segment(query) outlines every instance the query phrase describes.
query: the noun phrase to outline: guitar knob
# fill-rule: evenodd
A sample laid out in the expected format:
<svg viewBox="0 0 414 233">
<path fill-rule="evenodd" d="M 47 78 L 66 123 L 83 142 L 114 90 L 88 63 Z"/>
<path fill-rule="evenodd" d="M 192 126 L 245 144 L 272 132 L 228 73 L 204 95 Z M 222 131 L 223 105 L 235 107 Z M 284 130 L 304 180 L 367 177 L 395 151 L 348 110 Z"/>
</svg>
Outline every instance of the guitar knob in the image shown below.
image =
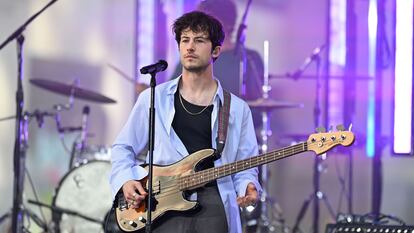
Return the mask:
<svg viewBox="0 0 414 233">
<path fill-rule="evenodd" d="M 138 224 L 131 220 L 130 222 L 129 220 L 129 225 L 134 228 L 135 228 L 139 225 Z"/>
<path fill-rule="evenodd" d="M 139 221 L 145 224 L 146 223 L 146 219 L 144 217 L 140 216 L 138 219 Z"/>
</svg>

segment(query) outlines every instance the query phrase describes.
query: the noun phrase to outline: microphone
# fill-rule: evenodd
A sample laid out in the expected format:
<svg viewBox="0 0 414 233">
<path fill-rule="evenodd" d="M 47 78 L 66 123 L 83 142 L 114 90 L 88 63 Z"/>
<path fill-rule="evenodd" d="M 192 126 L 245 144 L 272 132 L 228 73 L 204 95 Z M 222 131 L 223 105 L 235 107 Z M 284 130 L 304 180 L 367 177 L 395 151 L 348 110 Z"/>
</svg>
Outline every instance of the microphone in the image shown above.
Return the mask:
<svg viewBox="0 0 414 233">
<path fill-rule="evenodd" d="M 82 121 L 81 130 L 82 128 L 81 135 L 81 149 L 84 149 L 86 145 L 86 143 L 88 120 L 90 109 L 88 105 L 86 105 L 83 107 L 82 114 Z"/>
<path fill-rule="evenodd" d="M 291 73 L 287 72 L 286 76 L 295 79 L 293 80 L 297 80 L 302 74 L 312 61 L 317 59 L 318 57 L 319 59 L 319 55 L 324 48 L 325 48 L 325 44 L 324 44 L 319 47 L 315 48 L 310 56 L 306 58 L 304 62 L 295 72 Z"/>
<path fill-rule="evenodd" d="M 155 73 L 163 71 L 168 67 L 168 63 L 164 60 L 159 60 L 157 63 L 142 67 L 140 70 L 141 75 L 142 74 Z"/>
</svg>

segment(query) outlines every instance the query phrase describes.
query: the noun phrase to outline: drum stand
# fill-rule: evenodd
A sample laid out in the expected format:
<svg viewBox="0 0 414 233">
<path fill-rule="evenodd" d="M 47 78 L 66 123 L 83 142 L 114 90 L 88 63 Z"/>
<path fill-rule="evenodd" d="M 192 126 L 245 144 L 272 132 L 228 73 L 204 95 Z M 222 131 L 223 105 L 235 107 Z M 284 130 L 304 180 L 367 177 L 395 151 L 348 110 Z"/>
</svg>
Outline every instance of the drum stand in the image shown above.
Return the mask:
<svg viewBox="0 0 414 233">
<path fill-rule="evenodd" d="M 268 181 L 269 173 L 267 168 L 267 164 L 261 165 L 260 177 L 263 189 L 259 205 L 260 205 L 260 216 L 258 220 L 257 227 L 258 227 L 257 232 L 278 232 L 283 233 L 288 231 L 287 227 L 285 225 L 281 210 L 279 205 L 276 201 L 269 198 L 267 192 L 269 189 L 268 185 Z M 267 106 L 264 104 L 261 109 L 262 109 L 262 129 L 260 134 L 261 138 L 260 153 L 263 154 L 267 153 L 268 149 L 268 139 L 272 133 L 270 125 L 270 115 L 275 106 Z M 268 59 L 268 44 L 266 40 L 264 47 L 265 52 L 264 59 L 264 80 L 262 90 L 263 90 L 262 97 L 263 103 L 269 102 L 269 94 L 271 87 L 269 84 Z M 275 217 L 275 220 L 270 221 L 268 216 L 270 212 L 272 214 L 272 218 Z M 276 227 L 276 221 L 279 224 Z"/>
<path fill-rule="evenodd" d="M 79 141 L 77 140 L 74 141 L 72 146 L 69 164 L 69 171 L 75 167 L 78 167 L 80 164 L 88 162 L 86 161 L 79 161 L 80 157 L 87 147 L 88 124 L 88 121 L 90 109 L 88 105 L 83 106 L 82 116 L 83 114 L 82 121 L 82 125 L 79 127 L 71 127 L 77 131 L 81 131 L 81 137 Z M 59 122 L 59 120 L 56 121 Z"/>
<path fill-rule="evenodd" d="M 12 218 L 12 232 L 23 232 L 28 230 L 24 228 L 23 220 L 24 216 L 27 216 L 35 222 L 38 226 L 42 228 L 44 232 L 50 232 L 46 223 L 33 212 L 29 209 L 25 208 L 22 198 L 23 192 L 23 183 L 20 187 L 22 193 L 20 194 L 21 196 L 20 204 L 17 213 L 14 207 L 11 213 L 7 213 L 0 217 L 0 224 L 6 219 L 11 216 Z M 35 118 L 37 121 L 39 128 L 41 128 L 43 124 L 43 120 L 45 116 L 53 116 L 56 114 L 51 112 L 35 110 L 33 113 L 25 112 L 22 114 L 20 128 L 19 142 L 20 146 L 19 150 L 21 155 L 25 155 L 28 145 L 28 139 L 29 135 L 28 126 L 30 119 Z M 20 183 L 24 181 L 26 166 L 25 168 L 25 163 L 22 162 L 24 158 L 20 158 L 20 162 L 18 166 L 21 167 L 20 172 L 21 179 Z M 0 120 L 7 120 L 16 118 L 13 116 L 1 119 Z M 16 213 L 19 216 L 18 221 L 13 217 L 16 217 Z"/>
</svg>

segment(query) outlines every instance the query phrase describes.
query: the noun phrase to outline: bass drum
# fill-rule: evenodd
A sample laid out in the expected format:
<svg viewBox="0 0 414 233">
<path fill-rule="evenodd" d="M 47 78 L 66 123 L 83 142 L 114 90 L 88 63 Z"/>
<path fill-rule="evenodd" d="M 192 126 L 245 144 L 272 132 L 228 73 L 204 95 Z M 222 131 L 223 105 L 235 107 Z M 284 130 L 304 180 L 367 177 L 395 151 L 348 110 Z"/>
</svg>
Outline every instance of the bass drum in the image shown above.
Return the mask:
<svg viewBox="0 0 414 233">
<path fill-rule="evenodd" d="M 82 215 L 93 219 L 100 222 L 91 221 L 81 217 L 70 214 L 58 212 L 57 210 L 53 211 L 53 220 L 56 232 L 67 233 L 79 233 L 104 232 L 104 227 L 106 215 L 110 213 L 112 201 L 109 180 L 108 180 L 111 167 L 110 163 L 106 161 L 92 161 L 71 170 L 68 174 L 66 174 L 60 182 L 53 200 L 53 206 L 75 212 Z M 109 232 L 119 232 L 114 229 L 113 210 L 108 225 Z"/>
</svg>

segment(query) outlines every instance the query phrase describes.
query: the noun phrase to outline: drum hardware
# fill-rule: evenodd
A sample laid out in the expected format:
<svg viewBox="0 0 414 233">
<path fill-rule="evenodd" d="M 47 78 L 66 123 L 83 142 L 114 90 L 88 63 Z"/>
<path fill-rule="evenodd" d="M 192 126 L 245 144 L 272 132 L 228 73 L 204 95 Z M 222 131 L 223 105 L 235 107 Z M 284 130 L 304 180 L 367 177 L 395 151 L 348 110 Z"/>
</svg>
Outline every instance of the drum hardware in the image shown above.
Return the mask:
<svg viewBox="0 0 414 233">
<path fill-rule="evenodd" d="M 268 149 L 268 140 L 272 133 L 270 125 L 271 113 L 274 109 L 293 108 L 302 108 L 304 104 L 293 103 L 281 101 L 277 101 L 269 98 L 269 93 L 271 90 L 271 86 L 269 83 L 269 45 L 268 41 L 264 41 L 264 70 L 262 92 L 262 97 L 252 101 L 247 101 L 247 104 L 253 109 L 257 109 L 261 111 L 262 119 L 262 128 L 260 132 L 260 143 L 259 147 L 260 153 L 266 153 Z M 268 197 L 268 181 L 269 173 L 267 167 L 267 163 L 259 168 L 259 178 L 261 181 L 263 187 L 263 191 L 258 205 L 260 213 L 258 217 L 251 213 L 253 217 L 257 218 L 256 221 L 251 222 L 251 226 L 249 226 L 249 222 L 247 222 L 247 227 L 246 231 L 261 232 L 275 232 L 277 228 L 280 232 L 287 232 L 288 230 L 285 223 L 280 206 L 277 202 Z M 272 213 L 272 219 L 268 217 Z M 247 212 L 254 212 L 256 210 L 252 210 Z M 278 218 L 274 218 L 277 214 Z"/>
<path fill-rule="evenodd" d="M 295 221 L 292 232 L 294 233 L 299 232 L 299 226 L 301 221 L 306 213 L 310 203 L 313 202 L 312 229 L 312 233 L 319 233 L 319 221 L 320 209 L 319 203 L 321 199 L 326 207 L 331 217 L 335 219 L 335 214 L 333 209 L 328 200 L 328 198 L 325 193 L 320 190 L 320 176 L 324 167 L 321 162 L 326 159 L 326 155 L 315 157 L 313 169 L 313 190 L 309 196 L 304 201 Z M 286 76 L 294 80 L 298 80 L 309 66 L 314 62 L 316 66 L 315 76 L 316 78 L 315 100 L 314 109 L 314 126 L 319 133 L 326 132 L 324 128 L 319 126 L 321 123 L 321 119 L 328 119 L 322 115 L 320 103 L 321 95 L 321 83 L 322 79 L 321 70 L 321 53 L 327 44 L 323 44 L 313 50 L 309 57 L 306 58 L 301 66 L 295 71 L 291 73 L 287 73 Z M 344 126 L 339 126 L 336 128 L 340 131 L 344 130 Z M 324 97 L 327 98 L 326 91 Z M 323 125 L 328 125 L 326 121 Z M 352 126 L 350 125 L 350 131 Z"/>
<path fill-rule="evenodd" d="M 37 109 L 32 112 L 24 111 L 22 115 L 22 123 L 19 128 L 21 128 L 19 138 L 20 136 L 20 142 L 21 150 L 26 151 L 28 146 L 29 136 L 29 124 L 32 119 L 35 119 L 39 128 L 43 127 L 45 117 L 52 117 L 56 116 L 57 112 L 55 111 L 42 111 Z M 14 217 L 16 216 L 12 216 L 12 224 L 13 232 L 21 232 L 25 230 L 24 224 L 22 219 L 27 216 L 31 219 L 40 227 L 45 231 L 43 232 L 48 232 L 48 227 L 46 223 L 33 212 L 22 204 L 19 206 L 18 215 L 22 217 L 17 220 L 22 222 L 16 223 Z M 11 213 L 7 213 L 0 217 L 0 223 L 6 219 Z M 16 118 L 15 116 L 12 116 L 0 119 L 0 120 L 8 120 Z M 14 209 L 11 214 L 15 215 L 17 213 L 12 213 L 15 211 Z M 18 164 L 22 166 L 25 164 Z M 22 163 L 21 159 L 19 163 Z"/>
<path fill-rule="evenodd" d="M 62 208 L 55 206 L 50 205 L 36 201 L 32 200 L 28 200 L 28 203 L 39 206 L 44 207 L 51 209 L 54 213 L 65 214 L 71 215 L 85 219 L 85 220 L 99 224 L 103 224 L 103 222 L 101 220 L 86 216 L 76 211 L 72 211 L 72 210 L 66 208 Z"/>
<path fill-rule="evenodd" d="M 26 160 L 27 141 L 23 138 L 27 131 L 28 130 L 23 128 L 26 123 L 24 119 L 23 110 L 24 106 L 23 69 L 24 60 L 23 53 L 23 47 L 25 38 L 23 33 L 30 23 L 34 20 L 48 8 L 58 0 L 51 0 L 41 9 L 28 19 L 0 44 L 0 50 L 2 49 L 12 41 L 16 39 L 17 49 L 17 86 L 15 98 L 16 108 L 15 135 L 15 139 L 13 157 L 13 161 L 14 165 L 13 170 L 14 172 L 13 189 L 12 225 L 12 232 L 17 233 L 24 231 L 23 220 L 23 216 L 24 212 L 23 205 L 24 177 L 24 172 Z"/>
</svg>

